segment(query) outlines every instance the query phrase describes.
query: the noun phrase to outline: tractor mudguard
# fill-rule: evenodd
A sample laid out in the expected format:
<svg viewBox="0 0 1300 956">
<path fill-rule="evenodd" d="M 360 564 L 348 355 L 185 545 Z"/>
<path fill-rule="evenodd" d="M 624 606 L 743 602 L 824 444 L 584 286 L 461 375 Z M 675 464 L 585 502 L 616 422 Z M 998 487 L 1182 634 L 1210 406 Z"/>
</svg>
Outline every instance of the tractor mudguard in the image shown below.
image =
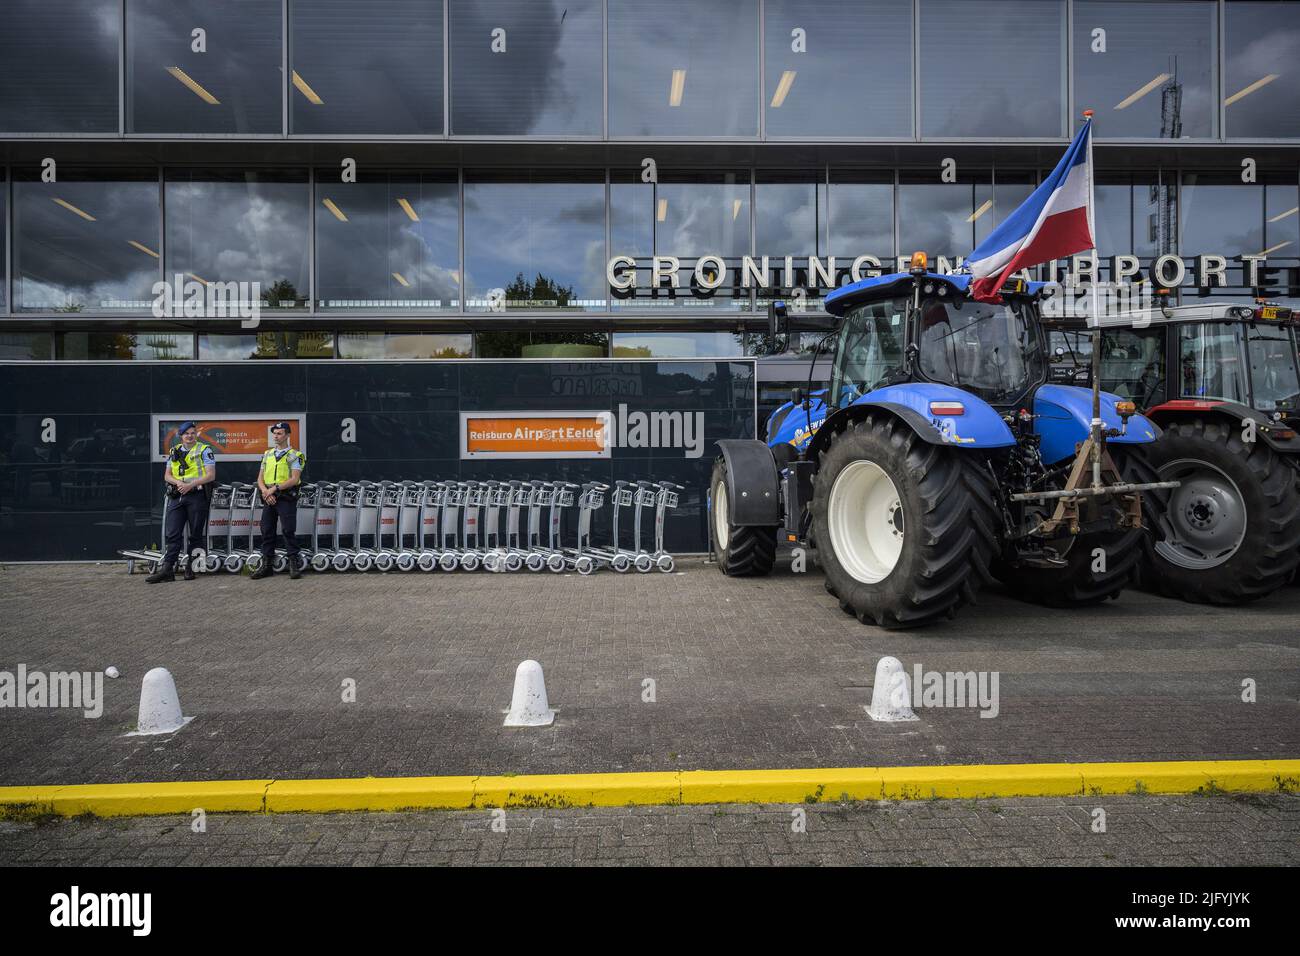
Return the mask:
<svg viewBox="0 0 1300 956">
<path fill-rule="evenodd" d="M 1039 388 L 1034 396 L 1035 431 L 1041 438 L 1040 452 L 1044 463 L 1051 466 L 1075 455 L 1077 445 L 1089 436 L 1092 417 L 1092 391 L 1087 388 L 1046 383 Z M 1106 438 L 1107 443 L 1124 444 L 1142 444 L 1154 442 L 1160 433 L 1159 427 L 1147 417 L 1137 414 L 1130 417 L 1126 435 Z M 1122 422 L 1115 405 L 1123 399 L 1111 393 L 1101 392 L 1101 416 L 1106 429 L 1120 429 Z"/>
<path fill-rule="evenodd" d="M 974 394 L 949 385 L 919 382 L 886 386 L 872 391 L 854 401 L 851 407 L 874 406 L 885 408 L 898 414 L 922 437 L 934 444 L 954 445 L 958 447 L 980 449 L 1015 446 L 1016 439 L 997 411 Z M 961 414 L 945 414 L 933 407 L 940 403 L 957 404 L 962 408 Z"/>
<path fill-rule="evenodd" d="M 717 442 L 726 467 L 728 518 L 730 524 L 737 527 L 775 527 L 782 524 L 779 494 L 779 477 L 773 452 L 761 440 L 723 439 Z"/>
<path fill-rule="evenodd" d="M 1169 422 L 1191 418 L 1207 418 L 1218 415 L 1226 417 L 1240 423 L 1250 420 L 1256 421 L 1255 435 L 1274 450 L 1289 456 L 1300 454 L 1300 436 L 1288 423 L 1271 421 L 1266 414 L 1243 404 L 1215 399 L 1183 399 L 1171 400 L 1149 409 L 1145 415 L 1162 428 Z"/>
</svg>

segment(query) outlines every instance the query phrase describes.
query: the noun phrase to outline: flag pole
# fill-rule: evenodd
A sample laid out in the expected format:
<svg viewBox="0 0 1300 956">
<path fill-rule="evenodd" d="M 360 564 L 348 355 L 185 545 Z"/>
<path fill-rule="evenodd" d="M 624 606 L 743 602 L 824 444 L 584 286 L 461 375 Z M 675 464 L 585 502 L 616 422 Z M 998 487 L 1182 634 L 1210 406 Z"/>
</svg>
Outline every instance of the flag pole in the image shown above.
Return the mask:
<svg viewBox="0 0 1300 956">
<path fill-rule="evenodd" d="M 1096 232 L 1094 218 L 1094 168 L 1092 160 L 1092 137 L 1089 129 L 1087 147 L 1087 216 L 1090 235 L 1094 240 L 1091 300 L 1092 324 L 1092 357 L 1091 365 L 1092 387 L 1092 419 L 1090 427 L 1092 479 L 1094 489 L 1101 487 L 1101 473 L 1104 423 L 1101 417 L 1101 359 L 1102 341 L 1098 299 L 1099 254 L 1096 245 Z M 1090 125 L 1094 111 L 1086 108 L 1082 113 L 1086 123 Z"/>
</svg>

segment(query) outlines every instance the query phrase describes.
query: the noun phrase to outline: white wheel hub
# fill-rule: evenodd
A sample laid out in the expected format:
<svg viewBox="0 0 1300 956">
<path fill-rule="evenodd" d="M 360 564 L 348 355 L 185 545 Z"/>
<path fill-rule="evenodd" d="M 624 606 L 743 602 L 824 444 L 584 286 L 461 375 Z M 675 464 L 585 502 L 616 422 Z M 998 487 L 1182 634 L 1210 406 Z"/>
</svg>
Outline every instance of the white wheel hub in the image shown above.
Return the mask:
<svg viewBox="0 0 1300 956">
<path fill-rule="evenodd" d="M 727 547 L 729 539 L 729 504 L 725 481 L 720 481 L 715 488 L 712 502 L 714 527 L 714 538 L 718 548 L 724 551 Z"/>
<path fill-rule="evenodd" d="M 875 462 L 860 460 L 851 463 L 840 472 L 831 488 L 828 509 L 828 526 L 833 552 L 847 573 L 858 581 L 869 584 L 878 583 L 892 573 L 900 557 L 905 537 L 904 514 L 899 493 L 889 476 Z"/>
</svg>

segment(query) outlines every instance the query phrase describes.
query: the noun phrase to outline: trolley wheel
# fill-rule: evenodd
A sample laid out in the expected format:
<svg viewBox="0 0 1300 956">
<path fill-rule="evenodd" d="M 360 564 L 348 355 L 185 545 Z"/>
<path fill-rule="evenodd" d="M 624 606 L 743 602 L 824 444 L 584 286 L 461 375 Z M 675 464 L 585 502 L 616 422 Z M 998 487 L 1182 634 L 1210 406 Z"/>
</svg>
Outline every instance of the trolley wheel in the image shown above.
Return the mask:
<svg viewBox="0 0 1300 956">
<path fill-rule="evenodd" d="M 634 561 L 635 570 L 640 573 L 647 573 L 654 569 L 654 560 L 647 554 L 642 553 L 637 555 Z"/>
<path fill-rule="evenodd" d="M 471 553 L 467 553 L 461 556 L 460 561 L 461 568 L 466 571 L 474 571 L 478 569 L 481 563 L 480 557 L 476 554 Z"/>
<path fill-rule="evenodd" d="M 374 559 L 374 567 L 383 574 L 392 571 L 396 564 L 396 560 L 392 555 L 386 554 L 381 554 Z"/>
<path fill-rule="evenodd" d="M 335 555 L 332 559 L 331 564 L 334 570 L 342 572 L 350 570 L 352 565 L 352 557 L 345 555 Z"/>
<path fill-rule="evenodd" d="M 352 559 L 352 569 L 359 572 L 368 572 L 374 565 L 374 559 L 370 555 L 360 554 Z"/>
<path fill-rule="evenodd" d="M 432 554 L 421 554 L 418 558 L 416 562 L 419 569 L 424 572 L 431 572 L 437 569 L 438 564 L 437 560 Z"/>
<path fill-rule="evenodd" d="M 311 560 L 309 554 L 299 553 L 297 560 L 297 567 L 300 572 L 307 570 L 311 565 Z"/>
<path fill-rule="evenodd" d="M 525 564 L 528 570 L 532 572 L 540 572 L 545 566 L 545 561 L 544 557 L 538 554 L 529 554 L 525 560 Z"/>
<path fill-rule="evenodd" d="M 627 573 L 631 568 L 631 560 L 628 555 L 620 553 L 616 555 L 611 561 L 611 567 L 618 573 Z"/>
<path fill-rule="evenodd" d="M 484 569 L 490 572 L 496 572 L 502 570 L 501 563 L 501 556 L 494 553 L 489 553 L 483 557 L 483 565 Z"/>
<path fill-rule="evenodd" d="M 228 555 L 223 562 L 223 566 L 226 571 L 232 573 L 238 573 L 242 570 L 244 563 L 243 557 L 236 555 Z"/>
<path fill-rule="evenodd" d="M 589 556 L 584 555 L 577 558 L 575 565 L 577 572 L 581 575 L 590 575 L 595 571 L 596 567 L 595 561 Z"/>
<path fill-rule="evenodd" d="M 523 568 L 524 564 L 523 557 L 517 554 L 512 553 L 505 555 L 505 568 L 507 572 L 518 572 Z"/>
<path fill-rule="evenodd" d="M 128 575 L 134 575 L 135 562 L 133 559 L 127 559 L 127 571 Z"/>
<path fill-rule="evenodd" d="M 250 571 L 256 573 L 262 566 L 263 563 L 261 554 L 251 554 L 244 561 L 244 566 Z"/>
<path fill-rule="evenodd" d="M 408 572 L 413 571 L 416 565 L 416 560 L 414 555 L 407 553 L 403 553 L 398 556 L 396 560 L 396 565 L 399 571 Z"/>
<path fill-rule="evenodd" d="M 204 567 L 207 572 L 214 573 L 220 571 L 222 567 L 222 560 L 219 555 L 207 554 L 204 564 Z"/>
<path fill-rule="evenodd" d="M 313 570 L 319 572 L 324 572 L 330 569 L 331 564 L 331 560 L 329 556 L 324 554 L 314 554 L 310 560 L 310 564 Z"/>
<path fill-rule="evenodd" d="M 670 573 L 674 571 L 675 567 L 675 562 L 672 556 L 668 554 L 661 554 L 656 559 L 656 566 L 659 571 L 666 573 Z"/>
<path fill-rule="evenodd" d="M 277 573 L 284 573 L 288 568 L 288 559 L 286 555 L 276 555 L 273 560 L 272 566 L 274 571 Z"/>
<path fill-rule="evenodd" d="M 556 554 L 552 554 L 546 558 L 546 568 L 553 573 L 562 573 L 566 568 L 566 560 L 562 555 Z"/>
</svg>

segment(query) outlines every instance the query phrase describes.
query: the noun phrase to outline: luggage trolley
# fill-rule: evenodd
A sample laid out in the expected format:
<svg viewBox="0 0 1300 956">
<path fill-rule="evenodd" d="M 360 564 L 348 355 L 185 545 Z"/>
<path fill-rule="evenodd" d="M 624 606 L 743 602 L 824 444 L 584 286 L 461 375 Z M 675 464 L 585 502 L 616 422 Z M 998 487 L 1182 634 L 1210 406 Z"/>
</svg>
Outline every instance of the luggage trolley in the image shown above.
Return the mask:
<svg viewBox="0 0 1300 956">
<path fill-rule="evenodd" d="M 583 570 L 583 565 L 576 566 L 579 573 L 586 574 L 600 566 L 609 566 L 620 572 L 625 572 L 631 567 L 631 557 L 615 548 L 609 549 L 594 547 L 591 541 L 591 526 L 593 515 L 603 507 L 610 486 L 599 482 L 587 482 L 582 485 L 578 500 L 579 513 L 578 524 L 578 541 L 575 556 L 592 558 L 592 566 L 587 570 Z M 617 505 L 613 512 L 617 521 Z"/>
<path fill-rule="evenodd" d="M 363 479 L 356 484 L 357 493 L 354 500 L 355 521 L 351 562 L 351 570 L 365 572 L 374 567 L 379 551 L 379 540 L 380 514 L 382 510 L 382 490 L 377 483 Z M 362 547 L 362 535 L 369 535 L 371 539 L 371 548 Z"/>
<path fill-rule="evenodd" d="M 265 506 L 260 489 L 255 485 L 250 485 L 251 498 L 248 517 L 247 549 L 245 553 L 244 566 L 254 573 L 261 568 L 263 560 L 259 546 L 255 545 L 255 538 L 260 538 L 260 527 L 262 510 Z"/>
<path fill-rule="evenodd" d="M 403 500 L 403 490 L 400 484 L 390 481 L 381 481 L 378 486 L 378 499 L 377 503 L 374 545 L 374 567 L 381 572 L 390 572 L 397 566 L 401 544 L 400 523 Z M 391 547 L 385 545 L 385 536 L 391 537 Z"/>
<path fill-rule="evenodd" d="M 637 481 L 633 492 L 634 504 L 634 543 L 635 555 L 633 562 L 634 569 L 641 573 L 647 573 L 655 568 L 655 558 L 641 547 L 641 514 L 644 507 L 657 507 L 658 493 L 654 485 L 647 481 Z"/>
<path fill-rule="evenodd" d="M 666 510 L 675 509 L 678 505 L 680 492 L 684 491 L 684 487 L 668 481 L 661 481 L 657 483 L 654 539 L 655 543 L 655 550 L 652 555 L 656 568 L 665 573 L 671 573 L 675 568 L 675 562 L 671 554 L 665 551 L 663 545 Z"/>
<path fill-rule="evenodd" d="M 508 560 L 512 557 L 518 560 L 511 569 L 508 564 L 508 570 L 516 570 L 520 567 L 526 567 L 531 571 L 540 571 L 545 565 L 544 557 L 529 550 L 524 531 L 521 531 L 521 523 L 524 519 L 524 508 L 531 512 L 534 489 L 518 480 L 511 480 L 504 484 L 508 498 L 506 516 L 506 523 L 503 547 Z"/>
<path fill-rule="evenodd" d="M 150 573 L 154 572 L 161 566 L 161 562 L 165 552 L 165 540 L 162 549 L 128 549 L 117 552 L 123 557 L 127 559 L 127 574 L 135 574 L 135 562 L 145 562 Z M 160 537 L 165 539 L 166 520 L 171 498 L 164 492 L 162 514 L 160 526 Z"/>
<path fill-rule="evenodd" d="M 462 566 L 463 551 L 458 545 L 457 535 L 460 524 L 460 512 L 466 499 L 466 488 L 461 482 L 441 482 L 443 493 L 438 522 L 438 562 L 441 569 L 447 571 L 453 571 Z"/>
<path fill-rule="evenodd" d="M 511 484 L 490 480 L 485 483 L 487 489 L 483 523 L 484 567 L 491 571 L 516 572 L 524 566 L 523 554 L 509 545 L 508 534 L 504 536 L 500 526 L 502 508 L 509 510 L 512 506 L 513 497 Z M 515 511 L 515 525 L 517 534 L 518 515 Z"/>
<path fill-rule="evenodd" d="M 297 518 L 295 538 L 300 539 L 306 532 L 303 521 L 311 521 L 311 541 L 308 547 L 300 545 L 298 557 L 298 570 L 303 571 L 310 567 L 316 544 L 315 536 L 320 495 L 319 485 L 313 483 L 300 485 L 297 509 Z M 282 570 L 277 557 L 276 570 Z M 284 566 L 287 567 L 287 552 Z"/>
<path fill-rule="evenodd" d="M 408 572 L 416 569 L 418 559 L 423 549 L 419 538 L 423 489 L 418 482 L 408 480 L 400 482 L 399 489 L 400 501 L 397 513 L 396 540 L 397 559 L 396 564 L 398 570 Z M 411 548 L 407 547 L 408 536 L 412 544 Z"/>
<path fill-rule="evenodd" d="M 351 482 L 340 482 L 337 489 L 335 519 L 335 546 L 330 561 L 333 568 L 338 571 L 347 571 L 352 569 L 353 563 L 359 552 L 358 518 L 360 501 L 364 497 L 363 490 L 358 484 Z M 349 546 L 344 547 L 344 536 L 350 532 Z"/>
<path fill-rule="evenodd" d="M 530 553 L 526 561 L 529 570 L 540 571 L 543 567 L 555 573 L 561 573 L 567 568 L 564 556 L 543 545 L 541 539 L 541 508 L 546 507 L 553 522 L 554 508 L 557 493 L 555 486 L 539 480 L 530 481 L 532 491 L 528 514 L 528 540 L 527 549 Z M 554 529 L 551 533 L 553 542 Z"/>
<path fill-rule="evenodd" d="M 578 500 L 574 492 L 580 490 L 578 485 L 562 481 L 552 483 L 553 496 L 550 513 L 549 551 L 553 554 L 547 558 L 547 566 L 553 571 L 557 570 L 552 556 L 558 555 L 564 564 L 559 570 L 575 570 L 584 575 L 592 573 L 596 567 L 595 558 L 589 555 L 581 555 L 577 550 L 562 547 L 562 527 L 563 509 L 573 507 Z"/>
<path fill-rule="evenodd" d="M 461 547 L 460 564 L 463 569 L 469 571 L 476 570 L 483 562 L 485 552 L 482 545 L 480 517 L 482 508 L 486 499 L 486 487 L 475 481 L 468 481 L 461 484 L 464 492 L 464 499 L 461 511 L 462 528 L 460 542 Z"/>
<path fill-rule="evenodd" d="M 418 515 L 418 528 L 416 538 L 417 555 L 416 564 L 421 571 L 432 572 L 438 568 L 442 552 L 438 546 L 439 542 L 440 515 L 445 494 L 445 489 L 440 483 L 427 480 L 420 483 L 420 497 Z M 428 543 L 431 538 L 435 546 L 431 547 Z"/>
<path fill-rule="evenodd" d="M 228 539 L 229 526 L 231 520 L 232 486 L 228 484 L 215 485 L 209 505 L 209 511 L 206 535 L 206 554 L 203 570 L 207 572 L 216 572 L 221 570 L 227 552 L 222 550 L 221 539 Z M 230 545 L 226 540 L 226 548 Z"/>
<path fill-rule="evenodd" d="M 635 487 L 627 481 L 617 480 L 615 484 L 612 500 L 612 551 L 614 556 L 611 560 L 611 566 L 616 572 L 625 573 L 631 570 L 638 553 L 637 551 L 623 548 L 621 544 L 619 515 L 623 507 L 635 507 Z"/>
<path fill-rule="evenodd" d="M 236 482 L 231 485 L 229 513 L 226 529 L 226 547 L 222 561 L 222 566 L 227 572 L 238 573 L 244 568 L 251 551 L 252 527 L 252 519 L 258 493 L 256 486 Z M 247 531 L 248 543 L 248 550 L 243 550 L 236 547 L 235 533 Z"/>
<path fill-rule="evenodd" d="M 313 571 L 322 572 L 329 570 L 334 556 L 340 545 L 338 534 L 338 512 L 339 490 L 338 483 L 317 483 L 317 500 L 312 532 L 311 553 L 309 562 Z M 320 545 L 320 537 L 322 533 L 330 535 L 331 547 L 324 550 Z"/>
</svg>

